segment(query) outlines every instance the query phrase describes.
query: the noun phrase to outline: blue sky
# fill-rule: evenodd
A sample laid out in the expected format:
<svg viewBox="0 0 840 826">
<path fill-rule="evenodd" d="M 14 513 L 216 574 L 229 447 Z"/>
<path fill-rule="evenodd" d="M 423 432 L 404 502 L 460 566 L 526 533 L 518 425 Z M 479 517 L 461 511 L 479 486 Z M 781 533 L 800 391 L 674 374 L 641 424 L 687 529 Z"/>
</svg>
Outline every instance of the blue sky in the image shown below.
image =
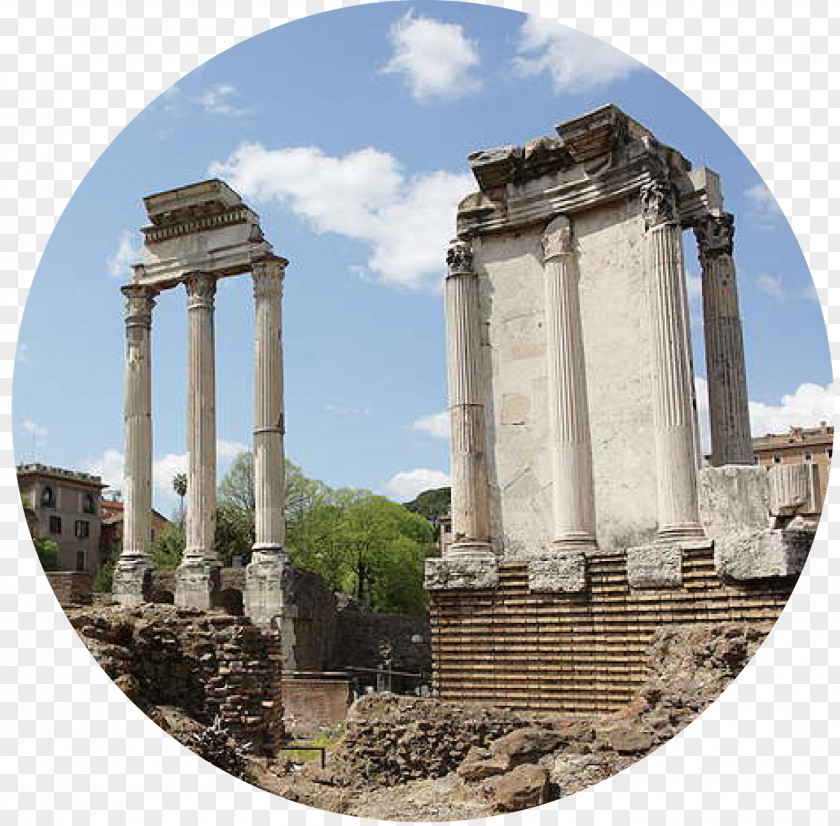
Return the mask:
<svg viewBox="0 0 840 826">
<path fill-rule="evenodd" d="M 752 165 L 713 120 L 666 80 L 614 49 L 556 24 L 488 6 L 426 2 L 373 4 L 304 18 L 241 43 L 196 70 L 158 98 L 123 130 L 80 184 L 44 254 L 24 313 L 15 375 L 14 416 L 16 459 L 93 470 L 118 487 L 122 453 L 123 309 L 119 286 L 126 281 L 145 218 L 141 196 L 215 175 L 226 178 L 261 215 L 264 231 L 278 253 L 289 258 L 285 303 L 287 454 L 309 474 L 332 485 L 370 488 L 401 500 L 447 480 L 448 467 L 443 315 L 440 292 L 444 246 L 454 230 L 455 203 L 475 187 L 465 157 L 479 148 L 518 143 L 552 132 L 555 124 L 612 101 L 698 165 L 721 173 L 727 208 L 736 214 L 736 251 L 754 433 L 829 419 L 831 369 L 824 321 L 807 267 L 790 227 Z M 162 294 L 154 314 L 155 505 L 167 512 L 173 506 L 170 478 L 185 462 L 186 309 L 183 288 Z M 249 278 L 220 282 L 216 318 L 220 476 L 250 439 L 252 304 Z M 685 236 L 700 392 L 704 371 L 697 257 L 691 237 Z"/>
</svg>

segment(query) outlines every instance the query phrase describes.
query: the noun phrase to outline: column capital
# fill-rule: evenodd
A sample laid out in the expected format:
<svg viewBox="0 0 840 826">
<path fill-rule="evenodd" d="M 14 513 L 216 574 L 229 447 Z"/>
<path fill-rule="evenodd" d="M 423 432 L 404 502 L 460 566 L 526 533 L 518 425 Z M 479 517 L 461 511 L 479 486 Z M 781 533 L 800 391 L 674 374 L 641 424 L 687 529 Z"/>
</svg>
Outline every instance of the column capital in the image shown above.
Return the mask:
<svg viewBox="0 0 840 826">
<path fill-rule="evenodd" d="M 573 253 L 572 233 L 570 220 L 565 216 L 561 215 L 550 222 L 543 234 L 541 241 L 544 261 L 546 263 L 555 258 Z"/>
<path fill-rule="evenodd" d="M 730 213 L 723 213 L 719 215 L 709 214 L 696 224 L 694 228 L 701 264 L 705 259 L 725 255 L 732 255 L 733 251 L 735 230 L 734 225 L 734 216 Z"/>
<path fill-rule="evenodd" d="M 127 327 L 137 326 L 150 328 L 152 321 L 152 311 L 156 303 L 157 290 L 146 285 L 130 284 L 122 287 L 121 291 L 125 297 L 125 322 Z"/>
<path fill-rule="evenodd" d="M 282 296 L 282 286 L 288 261 L 282 258 L 274 258 L 253 263 L 252 272 L 254 295 L 257 299 L 263 296 Z"/>
<path fill-rule="evenodd" d="M 197 272 L 187 275 L 183 282 L 185 286 L 188 298 L 188 309 L 214 309 L 214 299 L 216 291 L 216 277 L 208 273 Z"/>
<path fill-rule="evenodd" d="M 446 263 L 449 271 L 448 276 L 453 276 L 474 274 L 473 267 L 473 253 L 471 243 L 455 239 L 450 244 L 447 250 L 446 257 Z"/>
<path fill-rule="evenodd" d="M 643 185 L 640 191 L 640 196 L 645 223 L 645 229 L 650 230 L 659 226 L 678 223 L 679 219 L 676 198 L 676 191 L 674 185 L 670 180 L 657 178 Z"/>
</svg>

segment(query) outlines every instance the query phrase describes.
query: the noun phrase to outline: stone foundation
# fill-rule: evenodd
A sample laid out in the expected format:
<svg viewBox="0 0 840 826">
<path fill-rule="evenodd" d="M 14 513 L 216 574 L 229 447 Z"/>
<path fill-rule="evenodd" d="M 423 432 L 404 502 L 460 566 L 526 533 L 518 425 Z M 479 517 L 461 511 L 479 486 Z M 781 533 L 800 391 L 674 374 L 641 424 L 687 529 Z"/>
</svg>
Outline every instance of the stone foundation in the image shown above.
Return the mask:
<svg viewBox="0 0 840 826">
<path fill-rule="evenodd" d="M 82 605 L 90 605 L 92 601 L 92 578 L 89 572 L 48 572 L 47 577 L 50 585 L 61 607 L 65 608 Z"/>
<path fill-rule="evenodd" d="M 710 543 L 685 545 L 650 568 L 651 557 L 642 552 L 593 555 L 586 560 L 587 589 L 576 593 L 542 592 L 529 587 L 529 562 L 522 560 L 500 565 L 498 586 L 479 589 L 440 589 L 430 592 L 434 685 L 437 696 L 446 701 L 579 714 L 613 712 L 627 704 L 645 677 L 648 647 L 655 633 L 668 626 L 730 622 L 763 624 L 777 620 L 796 582 L 797 564 L 785 566 L 785 560 L 803 560 L 805 537 L 784 537 L 776 530 L 752 546 L 754 556 L 764 560 L 761 572 L 773 578 L 753 578 L 760 568 L 732 569 L 738 580 L 723 577 L 715 568 L 716 556 Z M 743 549 L 732 552 L 743 557 Z"/>
</svg>

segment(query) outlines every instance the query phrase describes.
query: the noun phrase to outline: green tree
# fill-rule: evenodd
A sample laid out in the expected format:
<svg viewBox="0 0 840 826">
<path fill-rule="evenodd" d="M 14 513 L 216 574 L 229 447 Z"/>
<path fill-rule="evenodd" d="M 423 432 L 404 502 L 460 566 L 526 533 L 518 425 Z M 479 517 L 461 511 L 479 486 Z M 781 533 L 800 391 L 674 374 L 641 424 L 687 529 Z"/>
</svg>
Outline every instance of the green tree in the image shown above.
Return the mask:
<svg viewBox="0 0 840 826">
<path fill-rule="evenodd" d="M 41 539 L 33 539 L 33 543 L 35 547 L 39 560 L 45 572 L 57 571 L 61 570 L 59 545 L 56 541 L 46 538 Z"/>
<path fill-rule="evenodd" d="M 181 560 L 186 542 L 184 525 L 177 522 L 170 522 L 157 535 L 151 547 L 150 555 L 155 568 L 160 571 L 171 571 L 177 568 Z"/>
<path fill-rule="evenodd" d="M 223 565 L 230 566 L 234 557 L 240 557 L 244 565 L 250 562 L 252 548 L 255 539 L 254 526 L 254 512 L 241 509 L 234 506 L 228 502 L 220 502 L 216 512 L 215 546 Z"/>
<path fill-rule="evenodd" d="M 412 501 L 404 504 L 405 509 L 421 515 L 434 524 L 438 518 L 448 513 L 450 509 L 451 497 L 451 487 L 426 490 L 421 493 Z"/>
<path fill-rule="evenodd" d="M 188 480 L 186 473 L 176 473 L 172 482 L 174 491 L 180 500 L 178 516 L 178 521 L 183 521 L 185 513 L 184 501 L 187 491 Z"/>
<path fill-rule="evenodd" d="M 110 543 L 103 556 L 102 562 L 97 570 L 92 583 L 92 590 L 96 593 L 110 593 L 112 589 L 114 571 L 121 552 L 122 544 L 121 539 Z"/>
</svg>

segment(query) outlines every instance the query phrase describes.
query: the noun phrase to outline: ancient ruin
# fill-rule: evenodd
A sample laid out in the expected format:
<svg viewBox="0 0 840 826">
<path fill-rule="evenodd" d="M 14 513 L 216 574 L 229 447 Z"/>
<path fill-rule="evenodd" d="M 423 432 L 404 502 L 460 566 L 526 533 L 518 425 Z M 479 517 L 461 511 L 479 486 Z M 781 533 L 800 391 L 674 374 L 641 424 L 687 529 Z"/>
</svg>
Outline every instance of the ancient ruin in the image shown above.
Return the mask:
<svg viewBox="0 0 840 826">
<path fill-rule="evenodd" d="M 744 354 L 733 254 L 734 218 L 724 210 L 719 178 L 711 169 L 692 169 L 690 162 L 612 104 L 557 126 L 557 136 L 474 153 L 469 159 L 480 190 L 459 204 L 456 239 L 447 253 L 446 295 L 452 436 L 453 541 L 443 558 L 427 562 L 437 691 L 443 698 L 571 711 L 611 710 L 627 702 L 645 669 L 644 652 L 653 632 L 664 623 L 777 617 L 806 558 L 815 525 L 774 521 L 786 508 L 813 513 L 792 487 L 814 485 L 803 465 L 798 483 L 753 465 Z M 701 265 L 711 432 L 711 467 L 701 467 L 682 235 L 687 228 L 695 232 Z"/>
<path fill-rule="evenodd" d="M 288 558 L 284 550 L 284 435 L 282 325 L 282 287 L 287 261 L 274 254 L 260 227 L 258 217 L 224 181 L 211 180 L 148 196 L 144 201 L 151 224 L 143 230 L 145 238 L 141 263 L 134 267 L 132 283 L 121 288 L 126 297 L 125 440 L 125 540 L 114 577 L 114 597 L 123 604 L 140 604 L 148 599 L 151 570 L 150 558 L 152 499 L 151 328 L 153 307 L 160 292 L 183 284 L 188 298 L 188 409 L 187 426 L 188 464 L 186 548 L 176 579 L 175 605 L 204 610 L 211 608 L 219 588 L 220 562 L 215 550 L 216 474 L 216 421 L 214 300 L 217 279 L 251 272 L 255 299 L 255 387 L 253 440 L 255 461 L 256 537 L 245 596 L 247 616 L 266 628 L 283 607 L 283 580 Z"/>
</svg>

